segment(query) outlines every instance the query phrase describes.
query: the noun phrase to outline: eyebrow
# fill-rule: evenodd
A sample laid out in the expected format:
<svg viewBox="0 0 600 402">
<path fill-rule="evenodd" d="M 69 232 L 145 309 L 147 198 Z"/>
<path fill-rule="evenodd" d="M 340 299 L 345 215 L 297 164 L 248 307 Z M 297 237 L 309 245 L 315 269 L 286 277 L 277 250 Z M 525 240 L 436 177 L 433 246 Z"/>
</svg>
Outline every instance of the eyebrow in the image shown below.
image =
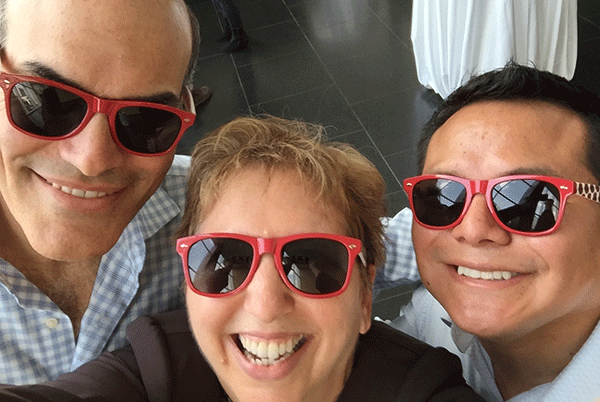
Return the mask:
<svg viewBox="0 0 600 402">
<path fill-rule="evenodd" d="M 506 172 L 501 176 L 522 175 L 539 175 L 557 177 L 561 177 L 558 172 L 553 169 L 549 167 L 522 167 Z"/>
<path fill-rule="evenodd" d="M 502 177 L 518 175 L 537 175 L 555 177 L 562 177 L 558 172 L 553 169 L 549 167 L 521 167 L 510 170 L 504 171 L 496 176 L 494 177 Z M 427 173 L 430 174 L 439 174 L 452 176 L 459 177 L 464 177 L 451 171 L 438 171 L 433 173 Z"/>
<path fill-rule="evenodd" d="M 53 69 L 38 62 L 24 62 L 27 74 L 34 75 L 43 78 L 58 82 L 59 83 L 70 86 L 85 92 L 92 93 L 77 83 L 61 75 Z M 177 95 L 171 92 L 163 92 L 161 93 L 155 94 L 148 96 L 129 98 L 124 98 L 121 100 L 129 100 L 156 103 L 174 107 L 180 107 L 181 101 Z"/>
</svg>

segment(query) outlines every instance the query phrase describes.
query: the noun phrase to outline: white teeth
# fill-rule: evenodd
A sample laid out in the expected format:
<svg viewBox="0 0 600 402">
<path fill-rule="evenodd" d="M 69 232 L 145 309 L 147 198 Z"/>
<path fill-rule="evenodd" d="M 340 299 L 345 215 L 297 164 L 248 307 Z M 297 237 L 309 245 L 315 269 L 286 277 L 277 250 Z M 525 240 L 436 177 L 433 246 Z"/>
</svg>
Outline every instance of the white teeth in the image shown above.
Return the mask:
<svg viewBox="0 0 600 402">
<path fill-rule="evenodd" d="M 288 357 L 304 343 L 305 338 L 301 336 L 294 337 L 282 342 L 268 341 L 261 341 L 251 340 L 239 334 L 238 338 L 243 348 L 244 355 L 255 364 L 260 365 L 271 365 L 279 363 L 286 359 Z"/>
<path fill-rule="evenodd" d="M 258 356 L 262 358 L 263 357 L 267 357 L 267 346 L 268 346 L 266 342 L 260 342 L 258 345 L 257 353 L 254 353 Z"/>
<path fill-rule="evenodd" d="M 271 342 L 268 346 L 268 357 L 270 360 L 274 360 L 280 356 L 279 349 L 279 345 L 275 343 Z"/>
<path fill-rule="evenodd" d="M 458 266 L 457 269 L 458 274 L 464 276 L 476 279 L 493 280 L 507 280 L 517 275 L 516 273 L 512 273 L 507 271 L 480 271 L 460 266 Z"/>
<path fill-rule="evenodd" d="M 71 194 L 77 197 L 84 198 L 85 196 L 85 191 L 78 189 L 72 189 L 71 192 Z M 60 190 L 64 192 L 69 192 L 68 190 L 66 191 L 64 185 L 63 188 Z"/>
<path fill-rule="evenodd" d="M 108 194 L 105 192 L 90 191 L 86 191 L 79 189 L 75 189 L 64 186 L 61 186 L 55 183 L 50 183 L 53 187 L 58 189 L 63 192 L 80 198 L 97 198 L 106 196 Z"/>
</svg>

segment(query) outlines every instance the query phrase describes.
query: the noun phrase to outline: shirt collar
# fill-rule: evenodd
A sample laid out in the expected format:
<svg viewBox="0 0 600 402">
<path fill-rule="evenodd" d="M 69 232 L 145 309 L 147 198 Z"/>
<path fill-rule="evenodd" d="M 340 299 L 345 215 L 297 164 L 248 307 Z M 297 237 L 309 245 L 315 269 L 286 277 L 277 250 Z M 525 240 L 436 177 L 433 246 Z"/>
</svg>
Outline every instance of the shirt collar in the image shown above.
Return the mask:
<svg viewBox="0 0 600 402">
<path fill-rule="evenodd" d="M 167 223 L 177 216 L 181 211 L 178 205 L 166 191 L 160 186 L 131 221 L 139 225 L 145 240 L 152 236 Z"/>
<path fill-rule="evenodd" d="M 453 340 L 460 352 L 465 353 L 470 346 L 477 340 L 475 336 L 460 329 L 457 325 L 453 323 L 449 323 L 451 330 L 451 335 Z"/>
</svg>

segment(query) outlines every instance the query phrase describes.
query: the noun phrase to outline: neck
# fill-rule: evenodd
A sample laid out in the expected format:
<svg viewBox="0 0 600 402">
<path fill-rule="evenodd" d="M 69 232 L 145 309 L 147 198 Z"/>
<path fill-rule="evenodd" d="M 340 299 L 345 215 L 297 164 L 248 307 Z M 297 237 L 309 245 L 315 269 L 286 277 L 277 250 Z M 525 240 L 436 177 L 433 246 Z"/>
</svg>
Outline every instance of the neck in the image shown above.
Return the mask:
<svg viewBox="0 0 600 402">
<path fill-rule="evenodd" d="M 42 256 L 32 248 L 23 232 L 19 230 L 10 230 L 16 225 L 10 225 L 0 208 L 0 257 L 20 271 L 27 279 L 54 302 L 71 320 L 75 337 L 78 336 L 80 321 L 88 306 L 101 257 L 92 257 L 78 261 L 56 261 Z"/>
<path fill-rule="evenodd" d="M 507 340 L 480 340 L 484 348 L 490 357 L 493 366 L 495 379 L 503 399 L 507 400 L 539 385 L 551 382 L 562 372 L 592 333 L 600 318 L 600 311 L 586 311 L 575 316 L 563 317 L 559 322 L 555 322 L 524 335 Z"/>
</svg>

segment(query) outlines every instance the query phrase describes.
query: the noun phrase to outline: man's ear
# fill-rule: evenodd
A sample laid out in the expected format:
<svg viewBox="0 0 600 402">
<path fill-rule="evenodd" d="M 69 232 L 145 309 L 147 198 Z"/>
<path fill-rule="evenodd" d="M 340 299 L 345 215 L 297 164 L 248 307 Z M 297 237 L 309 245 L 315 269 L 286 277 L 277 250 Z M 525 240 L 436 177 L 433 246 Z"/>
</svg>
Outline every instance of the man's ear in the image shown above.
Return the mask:
<svg viewBox="0 0 600 402">
<path fill-rule="evenodd" d="M 192 92 L 193 87 L 190 85 L 185 85 L 183 88 L 183 92 L 185 93 L 186 105 L 185 104 L 186 110 L 187 110 L 192 113 L 196 114 L 195 102 L 193 97 Z"/>
<path fill-rule="evenodd" d="M 4 47 L 0 47 L 0 57 L 1 71 L 14 73 L 14 69 L 12 63 L 9 59 L 7 55 Z"/>
</svg>

